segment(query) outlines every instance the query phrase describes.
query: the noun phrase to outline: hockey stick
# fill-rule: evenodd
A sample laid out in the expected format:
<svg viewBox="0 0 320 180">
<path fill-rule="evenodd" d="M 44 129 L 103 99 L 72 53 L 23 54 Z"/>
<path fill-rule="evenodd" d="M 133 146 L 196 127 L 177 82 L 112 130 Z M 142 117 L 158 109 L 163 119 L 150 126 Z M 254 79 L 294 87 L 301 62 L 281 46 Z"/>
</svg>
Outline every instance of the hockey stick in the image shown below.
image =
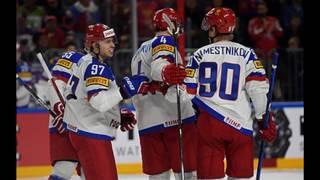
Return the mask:
<svg viewBox="0 0 320 180">
<path fill-rule="evenodd" d="M 48 77 L 48 78 L 52 83 L 54 89 L 57 94 L 57 95 L 59 98 L 60 102 L 64 105 L 65 105 L 65 102 L 63 97 L 56 84 L 47 66 L 41 53 L 37 53 L 36 55 L 40 62 L 42 66 Z"/>
<path fill-rule="evenodd" d="M 180 89 L 178 84 L 176 85 L 177 93 L 177 105 L 178 117 L 179 135 L 179 143 L 180 153 L 181 171 L 181 180 L 183 180 L 185 179 L 184 174 L 184 166 L 183 149 L 183 145 L 182 126 L 181 112 L 180 95 Z M 170 27 L 167 27 L 168 32 L 172 35 L 176 43 L 177 43 L 177 36 L 179 32 L 179 27 L 176 28 L 174 24 L 170 19 L 164 12 L 162 15 L 162 16 L 164 20 L 168 25 Z M 178 66 L 178 51 L 176 46 L 175 48 L 175 52 L 176 66 Z"/>
<path fill-rule="evenodd" d="M 272 61 L 272 66 L 271 83 L 269 89 L 267 100 L 267 104 L 266 108 L 265 117 L 263 125 L 263 127 L 267 127 L 268 125 L 270 108 L 271 106 L 271 101 L 274 87 L 276 74 L 277 66 L 278 62 L 278 58 L 279 54 L 275 51 L 273 54 Z M 260 146 L 258 164 L 256 178 L 256 180 L 258 180 L 260 179 L 262 164 L 264 153 L 264 147 L 265 143 L 262 139 Z"/>
<path fill-rule="evenodd" d="M 55 112 L 53 112 L 48 104 L 46 104 L 46 102 L 40 98 L 32 88 L 31 88 L 24 82 L 23 81 L 19 76 L 20 75 L 16 74 L 16 79 L 18 79 L 21 84 L 26 88 L 31 95 L 36 101 L 37 102 L 42 106 L 47 109 L 51 116 L 55 118 L 57 115 L 56 116 Z"/>
</svg>

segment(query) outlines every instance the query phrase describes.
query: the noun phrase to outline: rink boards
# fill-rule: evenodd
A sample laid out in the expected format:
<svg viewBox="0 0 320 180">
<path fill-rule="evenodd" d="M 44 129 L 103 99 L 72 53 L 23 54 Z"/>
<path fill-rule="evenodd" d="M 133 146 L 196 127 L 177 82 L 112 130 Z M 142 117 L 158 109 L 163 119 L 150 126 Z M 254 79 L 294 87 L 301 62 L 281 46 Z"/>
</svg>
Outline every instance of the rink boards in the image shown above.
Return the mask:
<svg viewBox="0 0 320 180">
<path fill-rule="evenodd" d="M 48 126 L 48 113 L 43 109 L 21 109 L 17 111 L 17 177 L 40 176 L 45 176 L 49 174 L 51 170 L 51 167 L 49 161 L 49 138 L 47 126 Z M 270 148 L 272 152 L 270 156 L 277 158 L 267 158 L 264 162 L 264 167 L 269 168 L 279 168 L 283 169 L 292 168 L 304 168 L 303 158 L 304 148 L 303 124 L 304 120 L 304 109 L 303 102 L 274 102 L 272 108 L 277 117 L 279 117 L 279 135 L 280 139 L 276 141 L 276 146 Z M 124 133 L 119 130 L 117 134 L 116 140 L 113 141 L 113 148 L 115 157 L 117 164 L 118 172 L 123 174 L 132 173 L 141 173 L 142 169 L 141 160 L 139 140 L 137 129 L 133 131 Z M 257 159 L 253 164 L 257 165 Z"/>
</svg>

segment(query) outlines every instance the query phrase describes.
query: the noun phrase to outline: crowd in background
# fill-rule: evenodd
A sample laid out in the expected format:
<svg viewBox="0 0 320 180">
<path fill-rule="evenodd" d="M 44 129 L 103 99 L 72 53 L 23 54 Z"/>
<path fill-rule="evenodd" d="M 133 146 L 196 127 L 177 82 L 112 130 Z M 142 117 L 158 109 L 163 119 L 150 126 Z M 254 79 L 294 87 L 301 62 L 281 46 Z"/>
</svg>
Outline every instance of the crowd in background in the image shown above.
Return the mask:
<svg viewBox="0 0 320 180">
<path fill-rule="evenodd" d="M 132 49 L 131 20 L 131 0 L 16 0 L 16 23 L 17 25 L 16 36 L 17 43 L 16 70 L 25 83 L 29 84 L 41 95 L 41 89 L 46 82 L 47 78 L 36 58 L 35 54 L 38 52 L 43 52 L 50 68 L 58 56 L 65 51 L 83 48 L 83 43 L 86 27 L 90 24 L 101 22 L 111 26 L 115 29 L 119 43 L 118 49 Z M 304 43 L 303 36 L 304 11 L 301 0 L 185 0 L 185 11 L 184 28 L 186 44 L 186 48 L 198 48 L 208 43 L 207 33 L 201 30 L 201 21 L 206 12 L 213 7 L 227 6 L 233 9 L 237 16 L 237 24 L 235 36 L 235 41 L 254 48 L 258 55 L 263 61 L 268 69 L 268 63 L 271 58 L 271 52 L 276 48 L 279 50 L 282 60 L 279 65 L 278 85 L 275 91 L 275 96 L 276 100 L 303 100 L 303 88 L 300 83 L 297 87 L 299 90 L 299 97 L 292 99 L 288 96 L 284 94 L 286 88 L 292 88 L 285 85 L 280 85 L 281 81 L 287 81 L 290 76 L 287 72 L 292 72 L 291 67 L 288 61 L 289 54 L 286 52 L 303 52 Z M 168 7 L 176 8 L 176 0 L 170 0 L 154 1 L 146 0 L 137 0 L 138 38 L 139 44 L 147 39 L 153 37 L 152 16 L 157 9 Z M 17 82 L 17 107 L 31 107 L 36 105 L 25 90 Z M 303 76 L 303 68 L 295 63 L 292 67 L 300 68 L 293 72 L 298 72 L 299 77 Z M 128 73 L 130 65 L 130 63 L 125 63 L 126 69 L 119 73 Z M 298 60 L 302 61 L 304 56 L 299 56 Z M 124 62 L 130 62 L 130 58 L 128 60 Z"/>
</svg>

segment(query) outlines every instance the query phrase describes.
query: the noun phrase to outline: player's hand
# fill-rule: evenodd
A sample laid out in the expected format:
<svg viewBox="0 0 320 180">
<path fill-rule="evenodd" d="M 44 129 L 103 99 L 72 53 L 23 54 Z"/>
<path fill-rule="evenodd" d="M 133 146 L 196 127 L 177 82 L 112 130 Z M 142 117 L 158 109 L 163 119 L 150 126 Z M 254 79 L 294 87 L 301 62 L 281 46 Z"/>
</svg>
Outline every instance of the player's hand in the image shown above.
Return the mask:
<svg viewBox="0 0 320 180">
<path fill-rule="evenodd" d="M 186 72 L 184 66 L 182 65 L 176 66 L 176 64 L 171 63 L 163 67 L 162 72 L 162 78 L 164 82 L 170 85 L 175 84 L 181 84 L 186 76 Z"/>
<path fill-rule="evenodd" d="M 121 125 L 120 130 L 122 131 L 126 131 L 131 130 L 135 127 L 134 126 L 137 122 L 137 120 L 136 120 L 134 115 L 129 109 L 125 108 L 121 108 L 120 110 L 121 120 Z"/>
<path fill-rule="evenodd" d="M 64 109 L 64 105 L 60 102 L 58 102 L 54 104 L 53 110 L 57 116 L 52 120 L 53 128 L 54 126 L 61 135 L 65 130 L 65 128 L 63 126 L 63 121 Z"/>
<path fill-rule="evenodd" d="M 259 120 L 258 119 L 259 133 L 261 138 L 266 141 L 271 142 L 275 139 L 277 135 L 276 126 L 274 119 L 272 115 L 272 111 L 271 113 L 270 111 L 268 124 L 267 128 L 263 128 L 264 119 L 265 115 L 263 115 L 263 119 Z"/>
</svg>

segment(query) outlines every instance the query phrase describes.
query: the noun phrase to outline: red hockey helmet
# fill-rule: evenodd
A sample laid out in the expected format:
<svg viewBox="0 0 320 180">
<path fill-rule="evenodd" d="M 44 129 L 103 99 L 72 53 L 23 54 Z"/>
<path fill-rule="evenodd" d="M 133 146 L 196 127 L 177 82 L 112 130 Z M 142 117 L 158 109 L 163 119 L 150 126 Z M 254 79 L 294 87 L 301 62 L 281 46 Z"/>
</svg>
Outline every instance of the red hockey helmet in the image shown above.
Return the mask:
<svg viewBox="0 0 320 180">
<path fill-rule="evenodd" d="M 153 26 L 158 30 L 164 31 L 162 30 L 167 30 L 168 25 L 163 19 L 163 18 L 162 14 L 166 14 L 173 23 L 175 23 L 176 28 L 177 27 L 180 27 L 182 24 L 182 18 L 176 13 L 174 9 L 170 8 L 164 8 L 157 11 L 156 11 L 153 17 Z"/>
<path fill-rule="evenodd" d="M 107 25 L 98 23 L 99 24 L 89 25 L 87 28 L 86 36 L 85 41 L 85 46 L 86 48 L 90 48 L 93 43 L 106 39 L 111 37 L 115 37 L 115 33 L 113 28 L 108 27 Z"/>
<path fill-rule="evenodd" d="M 232 33 L 234 30 L 236 23 L 236 18 L 235 14 L 232 9 L 228 8 L 219 7 L 217 8 L 212 8 L 205 16 L 202 21 L 202 25 L 201 26 L 202 30 L 208 31 L 213 25 L 215 27 L 218 33 Z"/>
</svg>

